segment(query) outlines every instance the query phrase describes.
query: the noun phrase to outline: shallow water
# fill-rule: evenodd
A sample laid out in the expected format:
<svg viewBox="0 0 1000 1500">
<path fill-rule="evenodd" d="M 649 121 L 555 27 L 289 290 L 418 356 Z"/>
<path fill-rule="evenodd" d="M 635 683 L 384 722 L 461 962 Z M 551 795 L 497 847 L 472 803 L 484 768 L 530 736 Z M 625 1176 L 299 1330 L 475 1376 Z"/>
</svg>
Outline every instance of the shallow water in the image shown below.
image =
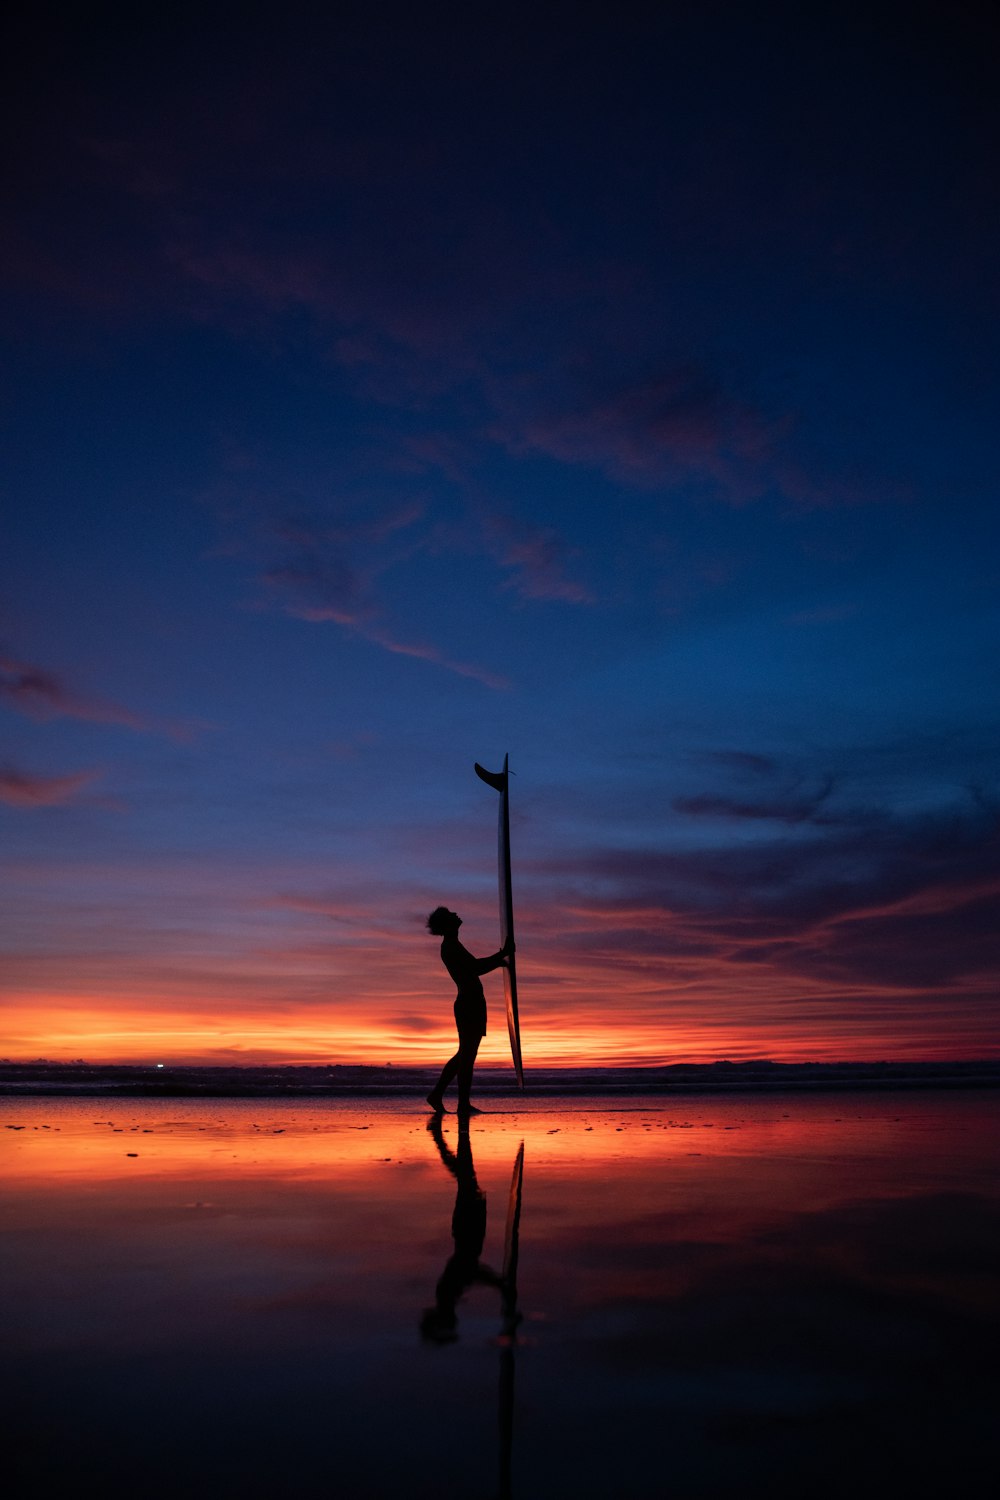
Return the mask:
<svg viewBox="0 0 1000 1500">
<path fill-rule="evenodd" d="M 304 1104 L 270 1100 L 9 1099 L 0 1101 L 4 1406 L 19 1497 L 99 1487 L 104 1494 L 284 1496 L 300 1488 L 353 1496 L 671 1496 L 973 1493 L 976 1467 L 993 1462 L 1000 1229 L 1000 1098 L 989 1093 L 493 1101 L 463 1141 L 451 1116 L 436 1140 L 419 1108 L 361 1098 Z M 524 1143 L 520 1214 L 511 1187 Z"/>
</svg>

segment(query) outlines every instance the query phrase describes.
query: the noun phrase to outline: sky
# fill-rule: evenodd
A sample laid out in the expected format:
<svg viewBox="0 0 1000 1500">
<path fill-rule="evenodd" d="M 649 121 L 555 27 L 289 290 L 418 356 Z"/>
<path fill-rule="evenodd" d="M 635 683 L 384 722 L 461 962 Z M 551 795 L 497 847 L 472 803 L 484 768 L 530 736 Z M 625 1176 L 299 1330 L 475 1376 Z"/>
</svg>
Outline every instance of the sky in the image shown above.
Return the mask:
<svg viewBox="0 0 1000 1500">
<path fill-rule="evenodd" d="M 10 1057 L 146 1062 L 434 1063 L 452 1048 L 451 987 L 423 921 L 439 902 L 459 910 L 473 952 L 497 947 L 496 797 L 472 772 L 510 757 L 514 880 L 525 1065 L 998 1056 L 998 486 L 1000 118 L 996 12 L 988 5 L 625 4 L 31 7 L 7 22 L 1 94 L 8 142 L 2 250 L 5 402 L 0 589 L 0 1053 Z M 498 975 L 481 1061 L 510 1066 Z"/>
</svg>

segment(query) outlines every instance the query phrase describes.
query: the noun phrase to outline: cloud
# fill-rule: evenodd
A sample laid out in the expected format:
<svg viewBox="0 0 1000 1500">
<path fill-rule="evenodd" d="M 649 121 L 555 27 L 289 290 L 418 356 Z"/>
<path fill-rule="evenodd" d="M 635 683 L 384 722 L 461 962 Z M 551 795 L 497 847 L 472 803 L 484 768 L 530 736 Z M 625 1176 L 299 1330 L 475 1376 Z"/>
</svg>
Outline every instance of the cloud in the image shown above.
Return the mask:
<svg viewBox="0 0 1000 1500">
<path fill-rule="evenodd" d="M 167 248 L 167 258 L 193 280 L 218 293 L 247 297 L 273 311 L 284 311 L 303 306 L 316 314 L 342 316 L 358 315 L 355 300 L 347 289 L 332 275 L 329 263 L 317 252 L 267 253 L 256 247 L 228 243 L 196 248 L 186 244 L 174 243 Z"/>
<path fill-rule="evenodd" d="M 713 762 L 742 773 L 750 773 L 754 775 L 764 775 L 772 773 L 776 768 L 777 762 L 771 757 L 757 753 L 740 750 L 722 750 L 709 752 L 708 759 Z"/>
<path fill-rule="evenodd" d="M 69 690 L 60 678 L 42 668 L 4 656 L 0 656 L 0 699 L 18 711 L 32 718 L 44 720 L 60 717 L 70 717 L 91 722 L 121 725 L 140 732 L 147 731 L 152 727 L 147 721 L 127 708 L 109 701 L 82 697 Z"/>
<path fill-rule="evenodd" d="M 27 808 L 36 808 L 62 805 L 73 800 L 80 789 L 94 780 L 98 772 L 82 772 L 64 776 L 51 777 L 32 775 L 7 766 L 0 768 L 0 801 L 14 807 Z"/>
<path fill-rule="evenodd" d="M 821 970 L 865 976 L 881 984 L 896 985 L 921 992 L 982 984 L 995 1000 L 995 977 L 1000 957 L 995 916 L 1000 887 L 1000 875 L 961 877 L 884 901 L 876 889 L 852 907 L 833 914 L 803 934 L 803 956 Z"/>
<path fill-rule="evenodd" d="M 354 520 L 349 517 L 286 518 L 273 528 L 274 537 L 291 549 L 291 557 L 263 571 L 262 580 L 287 614 L 314 623 L 332 622 L 392 654 L 418 659 L 500 691 L 510 686 L 507 679 L 475 663 L 457 659 L 430 642 L 398 636 L 386 620 L 376 581 L 393 565 L 425 545 L 419 537 L 398 544 L 397 539 L 422 517 L 422 507 L 411 505 L 388 509 L 380 515 Z"/>
<path fill-rule="evenodd" d="M 484 519 L 484 530 L 497 564 L 510 573 L 504 586 L 513 589 L 526 599 L 590 604 L 594 598 L 586 586 L 566 574 L 566 565 L 568 550 L 564 541 L 554 529 L 536 527 L 507 516 L 491 515 Z"/>
<path fill-rule="evenodd" d="M 502 675 L 494 673 L 474 663 L 466 662 L 447 656 L 431 645 L 418 642 L 397 640 L 383 631 L 364 632 L 369 639 L 391 653 L 412 657 L 441 667 L 457 675 L 473 679 L 494 690 L 501 691 L 509 689 L 511 681 Z"/>
<path fill-rule="evenodd" d="M 471 452 L 468 444 L 441 433 L 423 433 L 409 440 L 409 450 L 418 464 L 437 470 L 465 497 L 475 496 L 465 526 L 450 525 L 446 537 L 437 533 L 437 546 L 452 544 L 473 555 L 484 550 L 506 575 L 501 587 L 516 592 L 525 600 L 583 604 L 594 602 L 594 595 L 585 583 L 572 576 L 572 568 L 583 556 L 582 550 L 571 546 L 554 526 L 540 526 L 519 516 L 494 509 L 489 498 L 484 494 L 476 472 L 478 453 Z"/>
<path fill-rule="evenodd" d="M 673 803 L 675 810 L 689 815 L 751 820 L 765 820 L 796 824 L 815 818 L 820 808 L 832 792 L 834 784 L 832 777 L 827 777 L 816 792 L 801 798 L 774 798 L 766 800 L 751 801 L 718 794 L 707 794 L 676 798 Z"/>
<path fill-rule="evenodd" d="M 825 920 L 859 906 L 892 904 L 929 887 L 963 885 L 1000 875 L 1000 833 L 995 810 L 983 811 L 971 803 L 957 808 L 905 815 L 877 809 L 842 812 L 836 819 L 820 817 L 796 834 L 677 850 L 623 848 L 595 851 L 585 862 L 585 878 L 631 902 L 647 899 L 680 910 L 757 917 L 775 916 L 790 927 L 800 922 Z"/>
<path fill-rule="evenodd" d="M 767 468 L 786 423 L 767 420 L 761 412 L 728 394 L 701 367 L 684 365 L 568 411 L 528 420 L 510 446 L 540 450 L 561 461 L 594 465 L 616 479 L 640 485 L 670 484 L 693 478 L 707 480 L 735 504 L 756 499 L 774 481 Z"/>
<path fill-rule="evenodd" d="M 441 1027 L 440 1019 L 416 1015 L 411 1013 L 392 1016 L 386 1018 L 385 1025 L 388 1029 L 419 1033 L 437 1033 Z"/>
<path fill-rule="evenodd" d="M 0 659 L 0 700 L 25 716 L 44 722 L 59 718 L 70 718 L 92 723 L 122 726 L 138 733 L 162 735 L 179 742 L 187 742 L 208 725 L 194 721 L 158 721 L 147 718 L 122 705 L 109 700 L 83 696 L 70 689 L 59 676 L 41 667 L 4 655 Z"/>
<path fill-rule="evenodd" d="M 678 967 L 694 965 L 733 993 L 755 969 L 778 991 L 794 980 L 802 993 L 821 996 L 832 988 L 874 1008 L 878 995 L 902 1014 L 921 997 L 995 997 L 1000 941 L 994 910 L 1000 889 L 1000 826 L 995 809 L 971 801 L 957 808 L 907 815 L 864 810 L 826 822 L 822 814 L 789 835 L 696 849 L 609 849 L 584 851 L 565 859 L 539 858 L 529 874 L 540 885 L 555 877 L 574 960 L 627 954 L 628 964 L 649 965 L 671 991 L 678 981 Z"/>
<path fill-rule="evenodd" d="M 315 623 L 332 622 L 345 628 L 390 653 L 424 661 L 458 675 L 475 680 L 495 690 L 504 690 L 510 687 L 510 680 L 476 664 L 449 657 L 432 644 L 420 641 L 399 639 L 372 622 L 365 611 L 354 613 L 340 605 L 296 605 L 293 599 L 285 604 L 286 612 L 298 618 Z M 273 573 L 267 576 L 267 582 L 289 583 L 288 577 Z"/>
<path fill-rule="evenodd" d="M 806 439 L 798 418 L 787 412 L 772 413 L 735 393 L 697 361 L 687 361 L 642 379 L 634 379 L 605 394 L 586 394 L 571 407 L 550 395 L 548 411 L 534 413 L 516 407 L 509 393 L 494 392 L 500 416 L 493 435 L 515 453 L 541 452 L 561 462 L 595 467 L 614 481 L 647 490 L 693 484 L 734 506 L 743 506 L 775 493 L 803 508 L 859 504 L 867 493 L 855 476 L 832 473 L 829 461 L 805 463 L 796 456 L 795 447 Z M 880 499 L 890 494 L 884 482 L 880 481 Z"/>
</svg>

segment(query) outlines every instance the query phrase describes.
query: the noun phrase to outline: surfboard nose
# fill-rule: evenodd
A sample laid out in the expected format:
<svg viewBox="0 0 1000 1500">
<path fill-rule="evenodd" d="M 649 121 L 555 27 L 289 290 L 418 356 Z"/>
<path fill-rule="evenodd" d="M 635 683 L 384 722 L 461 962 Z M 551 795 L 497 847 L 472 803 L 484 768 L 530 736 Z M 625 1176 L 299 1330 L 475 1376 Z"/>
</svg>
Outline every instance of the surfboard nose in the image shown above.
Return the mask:
<svg viewBox="0 0 1000 1500">
<path fill-rule="evenodd" d="M 486 770 L 478 763 L 474 763 L 474 770 L 479 778 L 499 792 L 505 790 L 507 775 L 507 770 L 495 773 Z"/>
</svg>

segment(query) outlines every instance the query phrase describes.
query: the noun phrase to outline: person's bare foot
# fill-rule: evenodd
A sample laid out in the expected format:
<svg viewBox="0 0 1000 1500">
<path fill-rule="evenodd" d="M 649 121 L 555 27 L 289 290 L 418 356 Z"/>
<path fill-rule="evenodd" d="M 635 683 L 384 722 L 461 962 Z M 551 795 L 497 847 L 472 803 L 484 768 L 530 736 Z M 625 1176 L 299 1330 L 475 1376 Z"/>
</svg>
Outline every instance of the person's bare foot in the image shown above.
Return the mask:
<svg viewBox="0 0 1000 1500">
<path fill-rule="evenodd" d="M 467 1103 L 459 1106 L 458 1113 L 463 1116 L 479 1115 L 483 1112 L 475 1106 Z"/>
<path fill-rule="evenodd" d="M 444 1113 L 445 1110 L 442 1096 L 433 1092 L 426 1097 L 426 1101 L 431 1107 L 435 1113 Z"/>
</svg>

